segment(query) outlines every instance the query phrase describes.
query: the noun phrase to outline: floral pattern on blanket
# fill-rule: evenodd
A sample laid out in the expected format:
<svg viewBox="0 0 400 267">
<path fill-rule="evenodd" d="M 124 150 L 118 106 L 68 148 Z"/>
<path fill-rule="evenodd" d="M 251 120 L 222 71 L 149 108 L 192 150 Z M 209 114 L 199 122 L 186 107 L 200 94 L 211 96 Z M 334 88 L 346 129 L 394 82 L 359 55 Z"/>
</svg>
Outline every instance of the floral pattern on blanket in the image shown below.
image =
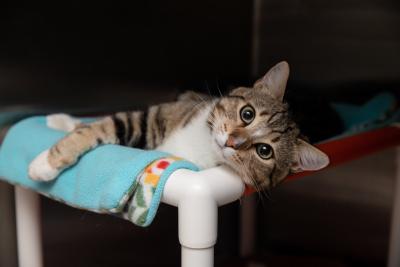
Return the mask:
<svg viewBox="0 0 400 267">
<path fill-rule="evenodd" d="M 172 157 L 163 158 L 155 161 L 146 167 L 144 171 L 139 175 L 137 181 L 136 186 L 133 193 L 129 197 L 128 203 L 126 204 L 125 208 L 122 213 L 122 217 L 132 222 L 137 225 L 142 226 L 146 226 L 152 218 L 150 218 L 149 212 L 154 204 L 153 202 L 157 187 L 159 186 L 160 180 L 163 173 L 173 162 L 177 161 L 182 160 L 181 158 L 170 156 Z"/>
</svg>

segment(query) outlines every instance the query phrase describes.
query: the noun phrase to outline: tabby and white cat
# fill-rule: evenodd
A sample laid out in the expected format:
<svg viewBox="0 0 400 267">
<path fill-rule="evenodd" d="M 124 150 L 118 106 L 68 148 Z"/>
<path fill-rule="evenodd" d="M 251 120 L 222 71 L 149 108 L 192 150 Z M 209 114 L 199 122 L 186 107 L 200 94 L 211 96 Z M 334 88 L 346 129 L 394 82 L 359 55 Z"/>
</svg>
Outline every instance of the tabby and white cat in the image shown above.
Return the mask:
<svg viewBox="0 0 400 267">
<path fill-rule="evenodd" d="M 54 179 L 66 168 L 76 163 L 82 154 L 102 144 L 116 144 L 164 151 L 191 161 L 200 167 L 207 168 L 222 164 L 226 164 L 239 174 L 245 183 L 259 189 L 275 186 L 291 172 L 306 170 L 318 170 L 328 165 L 329 159 L 325 154 L 302 139 L 297 126 L 289 117 L 287 104 L 283 102 L 286 85 L 289 74 L 289 66 L 285 61 L 274 66 L 264 77 L 254 83 L 253 88 L 238 87 L 225 96 L 214 98 L 190 92 L 183 94 L 174 102 L 151 106 L 145 111 L 120 112 L 86 125 L 67 115 L 56 115 L 48 116 L 48 125 L 53 128 L 71 132 L 52 147 L 39 155 L 29 166 L 29 175 L 33 180 L 48 181 Z"/>
</svg>

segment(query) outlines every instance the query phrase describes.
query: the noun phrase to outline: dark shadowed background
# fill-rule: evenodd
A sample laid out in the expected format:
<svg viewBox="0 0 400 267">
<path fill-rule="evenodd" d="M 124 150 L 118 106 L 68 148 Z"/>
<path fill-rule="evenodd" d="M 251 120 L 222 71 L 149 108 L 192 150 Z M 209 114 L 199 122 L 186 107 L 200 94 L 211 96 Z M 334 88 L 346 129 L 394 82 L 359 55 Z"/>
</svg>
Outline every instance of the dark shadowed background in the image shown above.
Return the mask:
<svg viewBox="0 0 400 267">
<path fill-rule="evenodd" d="M 400 2 L 393 0 L 351 0 L 323 1 L 319 0 L 187 1 L 166 1 L 97 2 L 69 1 L 38 2 L 4 1 L 0 2 L 0 110 L 33 110 L 39 113 L 67 111 L 74 113 L 108 112 L 139 107 L 174 99 L 179 92 L 189 89 L 217 95 L 237 85 L 249 85 L 279 60 L 288 60 L 291 72 L 286 99 L 291 105 L 293 114 L 306 135 L 315 142 L 340 133 L 343 124 L 330 108 L 329 102 L 340 101 L 362 104 L 378 92 L 388 91 L 400 95 Z M 385 266 L 386 262 L 395 170 L 394 151 L 387 151 L 345 166 L 285 184 L 272 192 L 270 198 L 258 202 L 257 246 L 252 259 L 274 266 Z M 117 218 L 80 211 L 43 199 L 45 266 L 177 266 L 179 262 L 176 210 L 163 205 L 153 225 L 143 230 Z M 238 260 L 238 215 L 239 203 L 222 208 L 216 260 L 218 266 L 246 266 Z M 0 267 L 16 266 L 13 220 L 0 214 Z M 12 210 L 12 192 L 10 187 L 0 183 L 0 211 Z"/>
</svg>

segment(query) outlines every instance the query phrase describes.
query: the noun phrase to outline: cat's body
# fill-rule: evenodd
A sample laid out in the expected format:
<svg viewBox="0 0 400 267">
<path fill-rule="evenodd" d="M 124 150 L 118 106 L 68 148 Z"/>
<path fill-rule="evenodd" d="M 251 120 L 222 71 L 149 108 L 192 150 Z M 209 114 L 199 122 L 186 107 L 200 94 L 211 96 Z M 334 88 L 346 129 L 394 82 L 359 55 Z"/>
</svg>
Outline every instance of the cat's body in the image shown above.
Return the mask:
<svg viewBox="0 0 400 267">
<path fill-rule="evenodd" d="M 164 142 L 155 148 L 157 150 L 164 151 L 191 161 L 202 168 L 208 168 L 221 164 L 223 159 L 216 153 L 216 149 L 211 132 L 207 123 L 208 118 L 211 111 L 213 109 L 214 101 L 211 101 L 205 105 L 203 110 L 199 110 L 194 116 L 189 123 L 188 123 L 183 127 L 178 129 L 165 138 Z"/>
<path fill-rule="evenodd" d="M 243 178 L 244 182 L 259 188 L 276 185 L 291 171 L 319 169 L 327 165 L 328 159 L 324 154 L 299 138 L 300 133 L 296 125 L 289 118 L 287 105 L 282 102 L 289 70 L 287 63 L 283 62 L 275 66 L 260 80 L 255 83 L 254 88 L 239 87 L 226 96 L 215 98 L 188 92 L 180 96 L 177 101 L 149 107 L 146 111 L 119 112 L 90 124 L 84 124 L 66 115 L 58 115 L 50 116 L 48 122 L 50 127 L 71 132 L 50 149 L 43 152 L 30 164 L 29 173 L 32 179 L 45 181 L 54 179 L 61 171 L 75 163 L 83 153 L 99 145 L 108 144 L 117 144 L 164 151 L 191 161 L 203 168 L 207 168 L 222 164 L 230 166 Z"/>
<path fill-rule="evenodd" d="M 186 159 L 196 164 L 201 168 L 209 168 L 218 165 L 221 161 L 221 157 L 217 156 L 215 152 L 215 145 L 213 145 L 211 132 L 207 122 L 210 113 L 218 98 L 214 98 L 198 95 L 192 92 L 187 92 L 179 97 L 178 101 L 149 107 L 146 112 L 136 111 L 132 113 L 128 112 L 116 113 L 112 120 L 121 120 L 124 129 L 120 131 L 125 133 L 125 137 L 119 137 L 118 143 L 123 145 L 132 146 L 145 149 L 153 149 L 166 152 Z M 81 126 L 81 122 L 75 118 L 65 114 L 56 114 L 47 116 L 48 126 L 54 129 L 70 132 Z M 129 137 L 128 127 L 141 127 L 136 137 Z M 131 123 L 132 126 L 127 125 L 127 119 L 135 121 L 135 126 Z M 174 120 L 168 119 L 169 113 L 175 118 Z M 182 98 L 185 98 L 184 103 L 182 103 Z M 171 111 L 174 111 L 174 116 Z"/>
</svg>

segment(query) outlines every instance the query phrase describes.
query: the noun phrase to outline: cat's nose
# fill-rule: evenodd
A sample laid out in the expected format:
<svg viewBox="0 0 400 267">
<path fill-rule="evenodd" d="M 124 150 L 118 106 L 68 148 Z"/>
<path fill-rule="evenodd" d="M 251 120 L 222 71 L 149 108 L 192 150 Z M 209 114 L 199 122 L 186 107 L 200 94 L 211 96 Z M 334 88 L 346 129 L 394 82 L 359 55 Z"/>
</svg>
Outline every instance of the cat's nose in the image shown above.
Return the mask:
<svg viewBox="0 0 400 267">
<path fill-rule="evenodd" d="M 230 147 L 234 149 L 237 149 L 241 147 L 246 141 L 244 138 L 239 137 L 235 137 L 231 135 L 229 135 L 227 140 L 225 144 L 226 147 Z"/>
</svg>

